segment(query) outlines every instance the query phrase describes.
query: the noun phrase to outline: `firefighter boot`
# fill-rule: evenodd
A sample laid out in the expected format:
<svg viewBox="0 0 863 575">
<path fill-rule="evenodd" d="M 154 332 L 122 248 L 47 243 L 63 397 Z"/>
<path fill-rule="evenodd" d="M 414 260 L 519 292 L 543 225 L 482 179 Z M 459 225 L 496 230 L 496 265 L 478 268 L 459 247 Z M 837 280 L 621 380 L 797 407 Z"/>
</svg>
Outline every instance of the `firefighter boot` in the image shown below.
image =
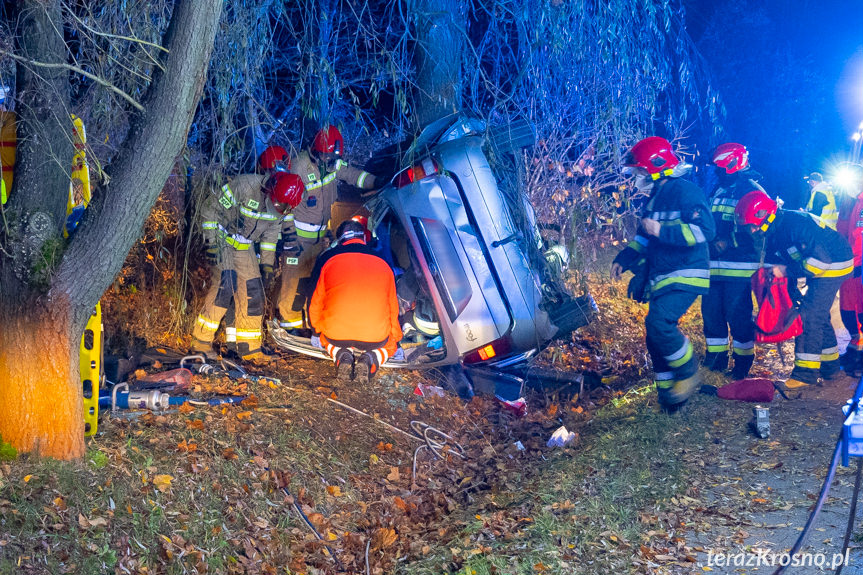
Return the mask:
<svg viewBox="0 0 863 575">
<path fill-rule="evenodd" d="M 718 352 L 707 352 L 703 361 L 703 366 L 712 371 L 721 373 L 725 372 L 728 366 L 728 350 Z"/>
<path fill-rule="evenodd" d="M 267 365 L 277 357 L 261 349 L 257 350 L 257 351 L 241 356 L 242 361 L 250 363 L 256 366 L 262 366 Z"/>
<path fill-rule="evenodd" d="M 845 353 L 841 355 L 839 360 L 841 369 L 849 376 L 854 377 L 860 363 L 860 352 L 849 345 Z"/>
<path fill-rule="evenodd" d="M 373 354 L 364 351 L 357 360 L 355 377 L 355 381 L 359 384 L 364 385 L 369 383 L 376 373 L 378 368 L 377 361 Z"/>
<path fill-rule="evenodd" d="M 731 380 L 736 381 L 746 379 L 752 366 L 754 359 L 754 355 L 740 355 L 734 354 L 734 366 L 731 372 Z"/>
<path fill-rule="evenodd" d="M 668 390 L 663 405 L 667 411 L 672 412 L 679 410 L 700 387 L 702 382 L 699 373 L 697 372 L 687 378 L 676 381 Z"/>
<path fill-rule="evenodd" d="M 842 373 L 840 369 L 840 360 L 836 359 L 826 361 L 822 361 L 820 370 L 821 378 L 826 382 L 835 381 L 841 377 Z"/>
<path fill-rule="evenodd" d="M 338 352 L 335 361 L 336 371 L 338 380 L 348 382 L 353 378 L 354 362 L 354 353 L 347 349 L 343 349 Z"/>
<path fill-rule="evenodd" d="M 212 342 L 206 342 L 193 338 L 191 349 L 192 354 L 203 354 L 208 361 L 215 362 L 219 360 L 219 355 L 213 347 Z"/>
</svg>

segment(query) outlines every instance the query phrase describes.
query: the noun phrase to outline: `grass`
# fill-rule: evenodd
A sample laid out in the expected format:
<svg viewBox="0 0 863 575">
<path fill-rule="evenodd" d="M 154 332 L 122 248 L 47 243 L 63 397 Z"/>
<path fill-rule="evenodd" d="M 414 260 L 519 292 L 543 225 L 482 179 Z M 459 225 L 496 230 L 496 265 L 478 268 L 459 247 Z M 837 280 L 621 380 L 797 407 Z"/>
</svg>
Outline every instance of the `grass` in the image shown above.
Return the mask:
<svg viewBox="0 0 863 575">
<path fill-rule="evenodd" d="M 647 531 L 655 527 L 642 520 L 642 516 L 663 508 L 671 498 L 685 491 L 683 467 L 675 457 L 677 439 L 670 433 L 680 424 L 642 403 L 633 408 L 618 409 L 611 406 L 600 411 L 582 434 L 579 447 L 560 452 L 547 463 L 537 460 L 533 486 L 523 485 L 521 491 L 500 508 L 530 519 L 522 527 L 500 537 L 489 536 L 489 521 L 474 520 L 454 538 L 452 543 L 413 565 L 404 566 L 399 572 L 408 575 L 429 575 L 452 571 L 452 565 L 461 563 L 456 572 L 462 575 L 511 574 L 595 574 L 644 572 L 644 564 L 635 567 L 632 562 Z M 479 515 L 480 509 L 468 509 L 465 515 Z"/>
</svg>

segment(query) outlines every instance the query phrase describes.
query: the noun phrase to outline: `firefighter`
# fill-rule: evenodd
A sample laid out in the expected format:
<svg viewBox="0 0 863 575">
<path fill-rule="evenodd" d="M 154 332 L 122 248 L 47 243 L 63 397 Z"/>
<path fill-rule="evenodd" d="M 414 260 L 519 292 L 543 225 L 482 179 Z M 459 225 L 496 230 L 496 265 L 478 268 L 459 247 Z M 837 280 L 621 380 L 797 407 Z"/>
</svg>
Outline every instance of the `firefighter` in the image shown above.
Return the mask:
<svg viewBox="0 0 863 575">
<path fill-rule="evenodd" d="M 297 293 L 300 279 L 309 276 L 318 255 L 328 246 L 324 240 L 330 219 L 332 205 L 337 197 L 337 185 L 339 181 L 365 190 L 375 189 L 376 177 L 352 166 L 343 160 L 344 140 L 338 129 L 333 126 L 326 126 L 317 133 L 310 148 L 290 159 L 291 171 L 301 177 L 306 189 L 306 196 L 293 212 L 293 220 L 287 222 L 283 230 L 283 246 L 285 257 L 278 303 L 281 327 L 289 331 L 304 328 L 303 311 L 306 296 Z"/>
<path fill-rule="evenodd" d="M 806 207 L 806 211 L 811 214 L 821 218 L 825 226 L 833 230 L 837 229 L 838 211 L 835 195 L 833 190 L 829 183 L 824 180 L 823 175 L 818 172 L 812 172 L 806 179 L 810 188 L 810 195 Z"/>
<path fill-rule="evenodd" d="M 763 236 L 765 261 L 772 264 L 772 273 L 778 277 L 787 276 L 793 285 L 795 279 L 806 277 L 807 290 L 799 308 L 803 322 L 803 333 L 795 339 L 795 363 L 789 379 L 784 384 L 785 389 L 798 389 L 816 383 L 819 377 L 832 380 L 839 372 L 838 350 L 836 338 L 830 319 L 830 310 L 840 286 L 853 271 L 853 254 L 846 240 L 837 232 L 821 225 L 821 221 L 809 213 L 777 209 L 777 203 L 760 189 L 744 194 L 735 209 L 738 226 L 743 227 L 752 235 Z"/>
<path fill-rule="evenodd" d="M 863 263 L 863 168 L 855 164 L 844 169 L 849 181 L 844 186 L 838 185 L 845 193 L 841 194 L 837 230 L 850 244 L 854 257 L 854 268 L 853 275 L 842 283 L 839 291 L 840 303 L 840 317 L 851 338 L 845 353 L 840 358 L 840 364 L 847 375 L 854 376 L 863 369 L 863 334 L 860 327 L 863 322 L 863 282 L 861 282 L 861 263 Z"/>
<path fill-rule="evenodd" d="M 312 276 L 316 281 L 309 309 L 310 324 L 319 335 L 321 345 L 335 361 L 338 379 L 345 380 L 354 379 L 357 383 L 366 384 L 377 372 L 380 366 L 395 353 L 402 336 L 394 275 L 388 264 L 366 245 L 365 229 L 359 222 L 348 220 L 340 225 L 336 233 L 339 245 L 324 252 L 317 262 Z M 355 361 L 353 350 L 361 353 Z"/>
<path fill-rule="evenodd" d="M 714 222 L 704 194 L 696 185 L 682 178 L 691 168 L 679 160 L 668 141 L 659 137 L 649 137 L 638 142 L 630 151 L 625 162 L 635 176 L 635 187 L 650 194 L 637 235 L 615 259 L 611 269 L 612 278 L 616 279 L 627 269 L 636 274 L 630 284 L 630 292 L 635 291 L 632 286 L 644 285 L 646 294 L 630 293 L 636 299 L 649 299 L 649 309 L 645 322 L 647 348 L 652 360 L 659 401 L 669 412 L 684 404 L 698 387 L 697 363 L 690 340 L 680 332 L 677 322 L 699 296 L 707 293 L 710 282 L 708 244 L 715 236 Z"/>
<path fill-rule="evenodd" d="M 212 344 L 220 322 L 232 301 L 235 305 L 237 349 L 243 360 L 263 363 L 270 358 L 261 351 L 264 293 L 263 286 L 272 278 L 277 240 L 285 221 L 285 215 L 300 202 L 304 191 L 302 182 L 297 175 L 283 173 L 268 175 L 246 174 L 235 177 L 222 187 L 219 196 L 209 198 L 203 209 L 202 229 L 206 244 L 206 254 L 212 269 L 211 285 L 193 331 L 193 351 L 204 353 L 211 358 L 216 356 Z M 259 243 L 261 254 L 259 263 L 253 248 L 255 242 Z"/>
<path fill-rule="evenodd" d="M 761 176 L 750 168 L 747 148 L 738 143 L 725 143 L 715 149 L 712 156 L 718 182 L 709 200 L 717 234 L 709 245 L 710 257 L 710 290 L 702 299 L 701 306 L 707 350 L 703 364 L 709 369 L 723 373 L 728 366 L 729 330 L 732 338 L 732 356 L 734 364 L 731 374 L 733 381 L 746 378 L 754 361 L 755 328 L 752 318 L 751 276 L 759 266 L 759 253 L 752 236 L 747 233 L 736 233 L 734 211 L 739 199 L 750 190 L 764 190 L 755 182 Z"/>
<path fill-rule="evenodd" d="M 273 145 L 265 149 L 258 158 L 257 173 L 272 176 L 278 172 L 283 172 L 288 173 L 290 166 L 290 158 L 285 148 L 277 145 Z M 240 355 L 237 346 L 235 308 L 232 302 L 224 316 L 225 328 L 225 342 L 231 354 Z M 291 221 L 293 217 L 292 213 L 289 213 L 284 216 L 286 222 Z M 268 281 L 265 281 L 264 289 L 268 289 Z M 257 249 L 260 253 L 260 245 L 258 244 Z"/>
</svg>

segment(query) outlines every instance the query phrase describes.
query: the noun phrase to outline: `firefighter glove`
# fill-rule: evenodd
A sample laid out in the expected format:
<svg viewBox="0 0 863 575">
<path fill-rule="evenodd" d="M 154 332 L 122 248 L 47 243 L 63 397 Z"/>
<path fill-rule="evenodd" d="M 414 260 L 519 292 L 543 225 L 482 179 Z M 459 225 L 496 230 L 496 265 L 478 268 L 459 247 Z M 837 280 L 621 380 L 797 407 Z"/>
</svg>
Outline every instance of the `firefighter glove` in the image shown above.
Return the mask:
<svg viewBox="0 0 863 575">
<path fill-rule="evenodd" d="M 207 244 L 205 253 L 206 257 L 208 263 L 212 266 L 218 265 L 219 261 L 219 249 L 217 245 Z"/>
<path fill-rule="evenodd" d="M 260 264 L 260 271 L 263 283 L 266 285 L 270 283 L 273 278 L 274 274 L 274 269 L 272 265 L 268 264 Z"/>
</svg>

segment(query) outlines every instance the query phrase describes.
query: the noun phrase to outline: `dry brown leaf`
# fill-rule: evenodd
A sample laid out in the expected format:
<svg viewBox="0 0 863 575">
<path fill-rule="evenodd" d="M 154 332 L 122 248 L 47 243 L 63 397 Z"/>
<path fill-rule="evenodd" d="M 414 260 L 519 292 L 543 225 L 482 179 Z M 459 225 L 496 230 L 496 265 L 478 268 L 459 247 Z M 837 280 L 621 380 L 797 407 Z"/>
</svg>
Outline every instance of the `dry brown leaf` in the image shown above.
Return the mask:
<svg viewBox="0 0 863 575">
<path fill-rule="evenodd" d="M 59 511 L 63 511 L 67 509 L 67 505 L 63 497 L 57 496 L 53 501 L 54 507 Z"/>
<path fill-rule="evenodd" d="M 396 496 L 394 499 L 394 503 L 401 511 L 406 512 L 408 511 L 409 507 L 407 503 L 400 497 Z"/>
<path fill-rule="evenodd" d="M 387 477 L 387 480 L 391 482 L 395 482 L 399 481 L 400 477 L 399 467 L 394 466 L 390 468 L 390 472 Z"/>
<path fill-rule="evenodd" d="M 178 409 L 179 412 L 183 414 L 187 414 L 193 412 L 196 408 L 189 403 L 187 402 L 181 405 Z"/>
<path fill-rule="evenodd" d="M 239 458 L 239 456 L 238 456 L 233 448 L 227 448 L 223 450 L 222 455 L 223 458 L 229 460 L 235 460 Z"/>
<path fill-rule="evenodd" d="M 394 529 L 381 527 L 376 530 L 372 538 L 372 548 L 375 550 L 383 549 L 391 546 L 396 542 L 398 537 Z"/>
<path fill-rule="evenodd" d="M 251 411 L 245 411 L 241 412 L 238 412 L 235 417 L 239 420 L 249 419 L 251 416 L 253 412 Z"/>
<path fill-rule="evenodd" d="M 329 485 L 326 489 L 329 494 L 335 497 L 339 497 L 343 495 L 343 494 L 339 486 L 333 485 Z"/>
<path fill-rule="evenodd" d="M 196 419 L 187 421 L 187 427 L 194 430 L 204 430 L 204 424 L 203 420 L 199 419 Z"/>
<path fill-rule="evenodd" d="M 338 396 L 335 391 L 332 391 L 330 395 L 330 398 L 337 400 L 338 398 Z"/>
<path fill-rule="evenodd" d="M 381 440 L 377 445 L 377 449 L 380 451 L 388 451 L 392 450 L 393 446 L 391 443 L 385 443 Z"/>
</svg>

